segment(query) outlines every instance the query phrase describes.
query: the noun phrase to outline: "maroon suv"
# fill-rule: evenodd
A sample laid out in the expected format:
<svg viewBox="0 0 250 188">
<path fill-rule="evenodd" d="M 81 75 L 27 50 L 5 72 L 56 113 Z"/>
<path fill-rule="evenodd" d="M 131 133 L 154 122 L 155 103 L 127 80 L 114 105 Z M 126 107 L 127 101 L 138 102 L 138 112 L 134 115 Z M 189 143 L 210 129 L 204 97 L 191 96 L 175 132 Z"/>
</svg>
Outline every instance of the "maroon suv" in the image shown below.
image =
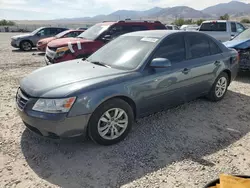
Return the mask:
<svg viewBox="0 0 250 188">
<path fill-rule="evenodd" d="M 91 27 L 83 33 L 75 38 L 64 38 L 55 40 L 49 43 L 46 50 L 45 60 L 47 64 L 52 64 L 70 60 L 80 58 L 85 58 L 92 54 L 104 45 L 115 38 L 123 34 L 136 31 L 149 30 L 161 30 L 166 28 L 161 22 L 157 21 L 142 21 L 124 20 L 126 21 L 110 22 L 106 22 L 99 23 Z"/>
</svg>

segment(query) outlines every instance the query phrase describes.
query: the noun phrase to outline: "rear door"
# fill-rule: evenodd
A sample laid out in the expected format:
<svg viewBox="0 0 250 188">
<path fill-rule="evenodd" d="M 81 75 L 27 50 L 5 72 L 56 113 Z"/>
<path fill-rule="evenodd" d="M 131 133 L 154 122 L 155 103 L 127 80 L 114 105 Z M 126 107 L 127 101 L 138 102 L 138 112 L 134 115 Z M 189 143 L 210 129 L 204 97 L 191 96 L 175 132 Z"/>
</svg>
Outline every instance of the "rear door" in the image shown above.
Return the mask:
<svg viewBox="0 0 250 188">
<path fill-rule="evenodd" d="M 217 72 L 223 61 L 222 51 L 219 47 L 213 40 L 206 36 L 202 34 L 196 33 L 187 33 L 185 37 L 186 42 L 187 46 L 188 60 L 189 58 L 188 64 L 190 64 L 190 72 L 191 76 L 190 80 L 191 84 L 189 89 L 187 91 L 187 97 L 189 101 L 209 91 L 213 83 L 215 75 L 217 75 Z"/>
</svg>

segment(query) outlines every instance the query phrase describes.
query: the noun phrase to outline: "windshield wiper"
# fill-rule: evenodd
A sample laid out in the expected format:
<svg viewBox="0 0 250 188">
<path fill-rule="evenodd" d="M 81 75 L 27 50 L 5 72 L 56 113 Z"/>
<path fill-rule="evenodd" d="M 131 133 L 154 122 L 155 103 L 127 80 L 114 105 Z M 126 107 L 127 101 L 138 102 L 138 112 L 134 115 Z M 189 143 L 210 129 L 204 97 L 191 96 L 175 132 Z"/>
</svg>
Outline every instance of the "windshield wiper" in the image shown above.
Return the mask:
<svg viewBox="0 0 250 188">
<path fill-rule="evenodd" d="M 102 62 L 95 61 L 91 62 L 90 60 L 90 63 L 97 65 L 103 66 L 109 68 L 111 68 L 111 66 L 107 65 Z"/>
</svg>

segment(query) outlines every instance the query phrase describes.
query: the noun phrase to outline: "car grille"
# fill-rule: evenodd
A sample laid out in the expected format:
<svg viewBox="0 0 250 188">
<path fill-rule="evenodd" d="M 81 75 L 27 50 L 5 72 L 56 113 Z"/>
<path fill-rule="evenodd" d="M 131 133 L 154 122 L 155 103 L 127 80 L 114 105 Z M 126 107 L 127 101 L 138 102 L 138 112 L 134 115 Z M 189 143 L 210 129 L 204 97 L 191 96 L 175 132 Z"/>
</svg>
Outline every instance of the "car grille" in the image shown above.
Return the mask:
<svg viewBox="0 0 250 188">
<path fill-rule="evenodd" d="M 49 47 L 48 45 L 48 49 L 50 49 L 50 50 L 55 52 L 57 49 L 56 47 Z"/>
<path fill-rule="evenodd" d="M 19 109 L 23 110 L 27 103 L 29 99 L 29 97 L 23 92 L 22 92 L 20 88 L 19 88 L 16 95 L 16 102 Z"/>
</svg>

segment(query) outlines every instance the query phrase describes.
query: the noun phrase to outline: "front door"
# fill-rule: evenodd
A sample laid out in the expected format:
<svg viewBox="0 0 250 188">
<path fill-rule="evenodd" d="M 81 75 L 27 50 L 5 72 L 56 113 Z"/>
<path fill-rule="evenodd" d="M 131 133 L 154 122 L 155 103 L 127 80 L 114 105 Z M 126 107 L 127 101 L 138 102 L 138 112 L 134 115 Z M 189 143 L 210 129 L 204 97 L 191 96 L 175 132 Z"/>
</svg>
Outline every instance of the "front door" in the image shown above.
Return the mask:
<svg viewBox="0 0 250 188">
<path fill-rule="evenodd" d="M 143 76 L 140 87 L 141 96 L 141 100 L 139 104 L 139 108 L 140 114 L 145 114 L 155 112 L 160 110 L 166 108 L 177 105 L 185 101 L 185 92 L 184 88 L 188 86 L 189 84 L 190 75 L 188 67 L 186 63 L 186 52 L 184 38 L 184 34 L 178 33 L 163 41 L 158 48 L 151 59 L 158 58 L 167 58 L 171 63 L 171 67 L 163 68 L 153 68 L 149 66 L 144 69 Z"/>
</svg>

